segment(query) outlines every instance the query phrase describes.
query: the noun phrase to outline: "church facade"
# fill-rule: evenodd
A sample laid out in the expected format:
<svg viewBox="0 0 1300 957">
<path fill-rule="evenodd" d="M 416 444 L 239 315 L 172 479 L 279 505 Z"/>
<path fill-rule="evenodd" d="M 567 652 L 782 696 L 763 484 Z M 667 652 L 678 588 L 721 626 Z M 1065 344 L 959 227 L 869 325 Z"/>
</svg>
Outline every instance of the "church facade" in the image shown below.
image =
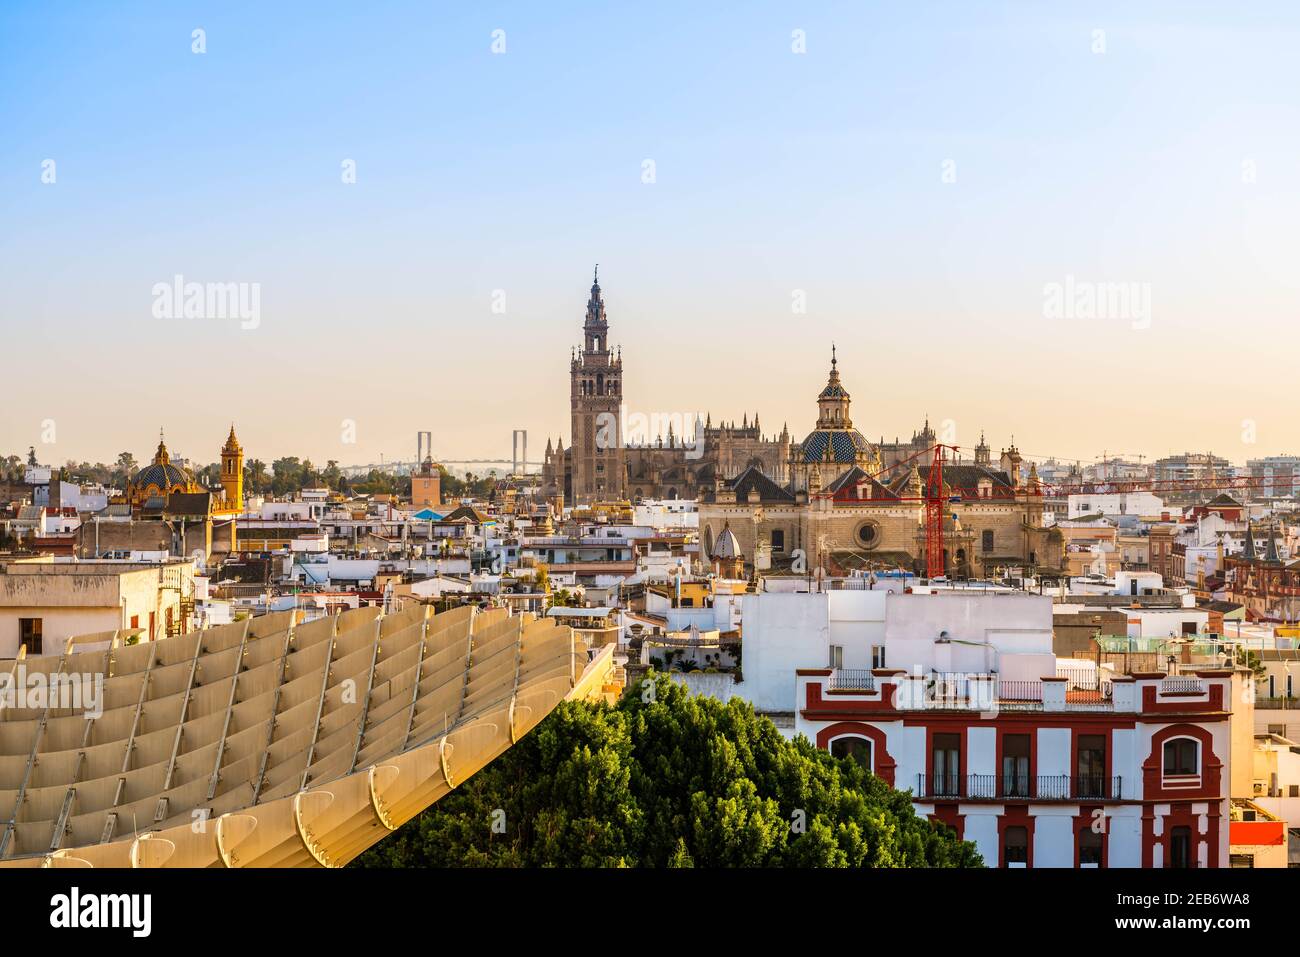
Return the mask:
<svg viewBox="0 0 1300 957">
<path fill-rule="evenodd" d="M 571 352 L 569 372 L 571 404 L 570 445 L 548 441 L 543 460 L 542 485 L 547 497 L 570 504 L 584 505 L 602 501 L 693 498 L 703 486 L 711 486 L 717 477 L 730 478 L 752 468 L 782 484 L 789 480 L 789 462 L 792 450 L 788 429 L 770 437 L 762 433 L 758 414 L 743 416 L 741 423 L 721 422 L 715 427 L 710 413 L 678 431 L 670 424 L 666 436 L 628 436 L 621 351 L 609 347 L 607 311 L 597 274 L 593 279 L 584 321 L 582 347 Z"/>
<path fill-rule="evenodd" d="M 922 572 L 926 553 L 925 506 L 932 458 L 898 444 L 888 450 L 892 463 L 852 425 L 850 395 L 842 383 L 834 351 L 827 385 L 817 397 L 818 414 L 814 430 L 792 447 L 789 484 L 784 486 L 752 468 L 729 480 L 719 477 L 699 497 L 701 547 L 708 556 L 723 537 L 738 543 L 747 566 L 779 573 L 840 576 L 863 570 Z M 1001 569 L 1058 570 L 1065 554 L 1059 530 L 1042 526 L 1042 494 L 1035 468 L 1022 480 L 1021 456 L 1014 446 L 1004 451 L 996 468 L 982 437 L 973 464 L 964 460 L 943 466 L 945 573 L 955 578 L 992 577 Z M 911 444 L 927 439 L 918 433 Z"/>
</svg>

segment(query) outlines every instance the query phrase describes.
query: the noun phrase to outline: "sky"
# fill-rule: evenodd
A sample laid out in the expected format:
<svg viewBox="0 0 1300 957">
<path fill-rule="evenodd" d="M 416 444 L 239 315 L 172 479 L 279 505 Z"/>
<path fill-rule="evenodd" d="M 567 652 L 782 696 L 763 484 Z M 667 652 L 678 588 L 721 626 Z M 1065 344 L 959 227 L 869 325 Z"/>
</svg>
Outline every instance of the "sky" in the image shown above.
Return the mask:
<svg viewBox="0 0 1300 957">
<path fill-rule="evenodd" d="M 0 455 L 35 449 L 43 463 L 151 456 L 161 428 L 174 454 L 214 462 L 232 421 L 250 458 L 298 457 L 352 464 L 414 457 L 417 430 L 429 430 L 439 459 L 508 457 L 512 429 L 526 429 L 534 461 L 550 437 L 568 439 L 568 353 L 578 341 L 593 265 L 599 262 L 613 345 L 622 347 L 628 413 L 739 418 L 757 411 L 769 433 L 786 421 L 797 440 L 812 428 L 833 342 L 857 427 L 871 439 L 907 437 L 926 419 L 953 445 L 1014 443 L 1031 458 L 1212 451 L 1233 460 L 1300 451 L 1295 410 L 1300 233 L 1300 6 L 1294 3 L 1122 2 L 373 3 L 7 3 L 0 6 Z M 232 314 L 202 297 L 187 311 L 185 283 L 205 293 L 234 282 L 246 308 Z"/>
</svg>

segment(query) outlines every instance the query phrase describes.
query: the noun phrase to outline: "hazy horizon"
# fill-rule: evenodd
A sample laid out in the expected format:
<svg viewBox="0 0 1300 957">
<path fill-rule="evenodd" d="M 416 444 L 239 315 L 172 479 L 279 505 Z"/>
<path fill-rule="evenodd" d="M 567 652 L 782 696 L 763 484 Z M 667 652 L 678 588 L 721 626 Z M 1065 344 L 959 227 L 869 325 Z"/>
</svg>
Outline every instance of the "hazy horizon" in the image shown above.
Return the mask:
<svg viewBox="0 0 1300 957">
<path fill-rule="evenodd" d="M 306 4 L 198 3 L 186 6 L 11 3 L 0 9 L 0 274 L 6 378 L 0 456 L 35 449 L 43 464 L 151 457 L 162 427 L 173 455 L 214 463 L 232 420 L 249 460 L 289 456 L 354 465 L 414 456 L 416 430 L 432 430 L 437 458 L 509 458 L 512 428 L 528 430 L 530 461 L 569 430 L 567 356 L 579 337 L 593 264 L 599 262 L 613 345 L 622 347 L 628 410 L 647 414 L 710 413 L 715 424 L 758 412 L 768 435 L 787 423 L 796 442 L 812 429 L 834 342 L 855 425 L 871 440 L 907 439 L 924 421 L 967 450 L 985 433 L 995 452 L 1013 440 L 1026 457 L 1070 460 L 1212 451 L 1234 462 L 1299 451 L 1289 355 L 1300 301 L 1295 223 L 1300 219 L 1300 9 L 1288 4 L 1102 3 L 1066 10 L 1023 3 L 919 3 L 878 9 L 834 1 L 809 10 L 760 1 L 737 13 L 680 3 L 612 10 L 593 3 L 553 10 L 512 3 L 461 12 L 389 5 L 325 12 Z M 158 302 L 175 278 L 257 290 L 256 318 L 190 317 Z"/>
</svg>

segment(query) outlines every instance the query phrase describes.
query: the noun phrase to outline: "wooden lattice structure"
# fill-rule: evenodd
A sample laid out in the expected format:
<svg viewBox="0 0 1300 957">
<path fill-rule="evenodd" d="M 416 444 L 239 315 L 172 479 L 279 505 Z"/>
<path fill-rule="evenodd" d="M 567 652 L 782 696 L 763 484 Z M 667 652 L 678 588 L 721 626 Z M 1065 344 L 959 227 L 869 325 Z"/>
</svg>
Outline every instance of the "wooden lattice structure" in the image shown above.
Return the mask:
<svg viewBox="0 0 1300 957">
<path fill-rule="evenodd" d="M 345 864 L 454 788 L 516 742 L 563 699 L 607 694 L 615 677 L 611 647 L 590 658 L 586 645 L 571 629 L 502 609 L 461 608 L 436 616 L 424 605 L 385 616 L 371 607 L 298 625 L 288 611 L 152 642 L 126 645 L 134 630 L 73 638 L 61 655 L 0 662 L 0 672 L 65 680 L 74 675 L 101 676 L 102 712 L 97 718 L 48 700 L 45 707 L 4 707 L 0 721 L 0 866 L 285 867 Z"/>
</svg>

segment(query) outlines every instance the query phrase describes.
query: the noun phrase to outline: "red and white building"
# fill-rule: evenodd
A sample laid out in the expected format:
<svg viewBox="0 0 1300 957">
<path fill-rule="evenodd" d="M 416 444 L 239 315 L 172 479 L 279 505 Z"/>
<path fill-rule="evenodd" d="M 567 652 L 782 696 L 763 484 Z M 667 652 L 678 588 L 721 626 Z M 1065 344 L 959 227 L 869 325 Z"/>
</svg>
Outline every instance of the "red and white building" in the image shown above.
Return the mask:
<svg viewBox="0 0 1300 957">
<path fill-rule="evenodd" d="M 770 597 L 805 600 L 805 608 L 785 607 L 758 594 L 745 608 L 746 684 L 765 680 L 749 668 L 771 658 L 768 639 L 790 634 L 781 619 L 799 619 L 805 635 L 817 633 L 819 603 L 825 606 L 824 641 L 828 666 L 795 669 L 795 730 L 837 756 L 854 758 L 897 789 L 912 791 L 917 812 L 951 825 L 961 837 L 974 842 L 990 867 L 1227 867 L 1229 859 L 1232 670 L 1177 675 L 1098 672 L 1091 662 L 1057 658 L 1052 652 L 1052 600 L 1030 595 L 953 593 L 925 595 L 857 592 Z"/>
</svg>

